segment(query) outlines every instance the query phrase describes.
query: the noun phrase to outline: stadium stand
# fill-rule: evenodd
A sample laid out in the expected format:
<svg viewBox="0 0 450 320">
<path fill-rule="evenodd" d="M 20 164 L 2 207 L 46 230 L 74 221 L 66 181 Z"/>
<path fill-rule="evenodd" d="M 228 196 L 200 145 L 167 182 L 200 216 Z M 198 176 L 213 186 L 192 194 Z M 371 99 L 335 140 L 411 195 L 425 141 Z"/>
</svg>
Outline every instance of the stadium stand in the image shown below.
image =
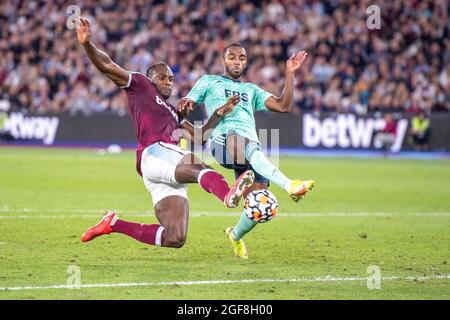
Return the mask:
<svg viewBox="0 0 450 320">
<path fill-rule="evenodd" d="M 279 94 L 283 86 L 284 61 L 296 50 L 304 49 L 310 53 L 298 77 L 295 94 L 295 111 L 308 110 L 365 113 L 373 111 L 411 113 L 421 110 L 428 112 L 450 111 L 450 26 L 448 1 L 444 0 L 424 1 L 406 0 L 402 1 L 376 0 L 381 9 L 381 29 L 370 30 L 366 27 L 367 9 L 372 1 L 309 0 L 249 1 L 244 3 L 238 0 L 222 1 L 205 0 L 195 1 L 130 1 L 102 0 L 98 1 L 77 1 L 82 15 L 91 19 L 95 43 L 111 55 L 117 63 L 130 70 L 144 72 L 147 65 L 155 61 L 164 60 L 172 67 L 177 78 L 171 102 L 177 102 L 203 73 L 222 73 L 219 61 L 220 54 L 225 45 L 232 42 L 240 42 L 248 48 L 250 63 L 245 79 L 257 83 L 267 90 Z M 125 109 L 125 95 L 89 64 L 85 55 L 81 54 L 74 32 L 66 27 L 68 1 L 29 1 L 7 0 L 0 2 L 0 104 L 3 110 L 42 113 L 69 111 L 87 113 L 110 111 L 123 113 Z"/>
</svg>

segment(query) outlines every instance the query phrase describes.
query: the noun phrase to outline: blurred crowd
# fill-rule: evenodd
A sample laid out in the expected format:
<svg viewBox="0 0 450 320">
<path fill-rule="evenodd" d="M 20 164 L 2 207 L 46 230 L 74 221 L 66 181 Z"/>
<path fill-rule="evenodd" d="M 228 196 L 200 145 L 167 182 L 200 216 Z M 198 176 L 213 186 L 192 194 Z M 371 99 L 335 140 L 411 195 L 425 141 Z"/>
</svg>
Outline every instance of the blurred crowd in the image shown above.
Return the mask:
<svg viewBox="0 0 450 320">
<path fill-rule="evenodd" d="M 296 78 L 295 99 L 295 111 L 308 110 L 365 113 L 373 111 L 405 112 L 432 111 L 450 111 L 450 25 L 448 0 L 384 0 L 368 1 L 328 0 L 324 1 L 306 0 L 243 1 L 235 0 L 176 0 L 158 1 L 80 0 L 75 3 L 81 8 L 81 15 L 91 20 L 93 41 L 101 49 L 107 52 L 114 61 L 128 70 L 143 72 L 149 64 L 162 60 L 171 66 L 176 76 L 171 102 L 175 103 L 186 94 L 200 76 L 207 73 L 218 74 L 223 72 L 219 59 L 224 46 L 232 42 L 239 42 L 247 48 L 249 64 L 244 81 L 254 82 L 277 95 L 283 90 L 285 61 L 291 54 L 300 50 L 307 50 L 309 55 Z M 125 94 L 91 65 L 77 41 L 75 31 L 68 28 L 67 20 L 71 12 L 66 9 L 75 1 L 44 0 L 39 1 L 3 0 L 0 5 L 0 109 L 23 110 L 34 112 L 61 112 L 65 111 L 89 113 L 108 110 L 123 113 L 126 107 Z M 370 30 L 367 26 L 367 8 L 373 4 L 379 5 L 381 17 L 380 27 Z"/>
</svg>

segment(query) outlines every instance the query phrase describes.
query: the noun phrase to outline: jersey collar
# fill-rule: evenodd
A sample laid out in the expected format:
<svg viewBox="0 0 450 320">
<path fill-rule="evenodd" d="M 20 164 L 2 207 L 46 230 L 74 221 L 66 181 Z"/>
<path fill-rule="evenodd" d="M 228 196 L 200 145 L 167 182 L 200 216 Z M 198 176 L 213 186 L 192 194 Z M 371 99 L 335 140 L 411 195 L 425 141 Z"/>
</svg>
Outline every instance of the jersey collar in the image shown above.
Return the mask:
<svg viewBox="0 0 450 320">
<path fill-rule="evenodd" d="M 219 75 L 223 78 L 229 80 L 236 83 L 241 83 L 241 81 L 239 80 L 235 80 L 224 75 Z"/>
</svg>

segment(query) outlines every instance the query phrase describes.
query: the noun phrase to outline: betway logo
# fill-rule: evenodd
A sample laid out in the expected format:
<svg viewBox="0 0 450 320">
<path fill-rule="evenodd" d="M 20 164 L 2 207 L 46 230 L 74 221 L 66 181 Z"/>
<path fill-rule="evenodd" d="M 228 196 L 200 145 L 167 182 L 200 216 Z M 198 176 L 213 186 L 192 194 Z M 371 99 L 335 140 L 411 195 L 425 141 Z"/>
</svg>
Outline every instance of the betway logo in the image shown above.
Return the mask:
<svg viewBox="0 0 450 320">
<path fill-rule="evenodd" d="M 378 148 L 382 147 L 374 144 L 373 137 L 376 132 L 383 130 L 385 123 L 385 119 L 361 118 L 357 119 L 355 115 L 351 114 L 345 115 L 339 115 L 335 118 L 326 118 L 321 120 L 310 114 L 303 115 L 303 144 L 307 147 L 317 147 L 322 146 L 328 148 L 340 147 L 341 148 L 368 148 L 373 147 Z M 399 151 L 402 145 L 405 135 L 408 123 L 407 119 L 402 119 L 397 122 L 397 134 L 394 142 L 391 148 L 392 151 Z"/>
<path fill-rule="evenodd" d="M 58 128 L 59 120 L 57 117 L 39 117 L 41 116 L 26 117 L 20 113 L 11 113 L 6 120 L 4 129 L 12 135 L 16 139 L 31 139 L 42 140 L 45 145 L 49 145 L 53 144 L 56 134 Z"/>
</svg>

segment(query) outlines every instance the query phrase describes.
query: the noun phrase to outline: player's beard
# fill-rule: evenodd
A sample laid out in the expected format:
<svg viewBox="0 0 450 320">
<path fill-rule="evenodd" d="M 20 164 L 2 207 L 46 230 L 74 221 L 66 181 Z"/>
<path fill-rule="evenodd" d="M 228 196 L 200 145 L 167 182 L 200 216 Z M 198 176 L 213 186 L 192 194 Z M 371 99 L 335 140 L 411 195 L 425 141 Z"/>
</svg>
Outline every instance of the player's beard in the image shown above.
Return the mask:
<svg viewBox="0 0 450 320">
<path fill-rule="evenodd" d="M 239 79 L 243 74 L 245 69 L 237 69 L 226 66 L 225 65 L 226 73 L 234 79 Z"/>
<path fill-rule="evenodd" d="M 164 99 L 168 99 L 170 96 L 172 92 L 172 89 L 170 88 L 158 87 L 159 94 L 160 93 L 163 97 Z"/>
</svg>

